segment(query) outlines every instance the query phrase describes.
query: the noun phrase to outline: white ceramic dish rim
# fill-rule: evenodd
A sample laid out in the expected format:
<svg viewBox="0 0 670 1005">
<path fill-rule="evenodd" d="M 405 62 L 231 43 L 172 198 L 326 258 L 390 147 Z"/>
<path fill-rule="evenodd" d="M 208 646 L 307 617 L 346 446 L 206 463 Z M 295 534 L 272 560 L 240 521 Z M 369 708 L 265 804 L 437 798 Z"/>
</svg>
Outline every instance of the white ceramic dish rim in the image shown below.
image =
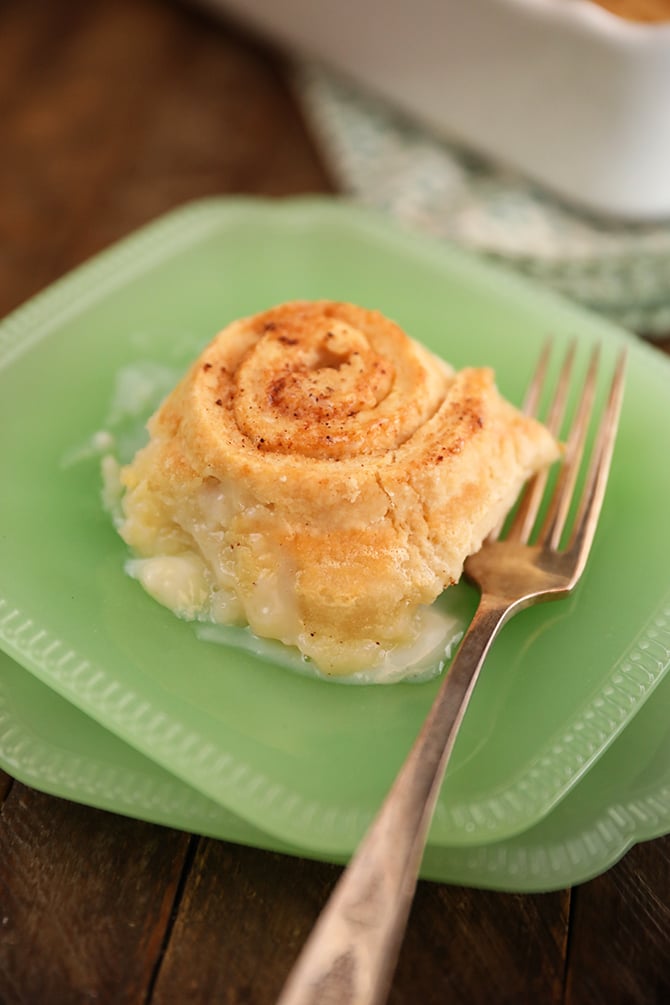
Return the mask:
<svg viewBox="0 0 670 1005">
<path fill-rule="evenodd" d="M 575 29 L 623 46 L 653 48 L 670 46 L 670 20 L 662 22 L 635 21 L 613 13 L 593 0 L 495 0 L 502 6 L 521 9 L 529 15 L 565 25 L 571 26 Z"/>
</svg>

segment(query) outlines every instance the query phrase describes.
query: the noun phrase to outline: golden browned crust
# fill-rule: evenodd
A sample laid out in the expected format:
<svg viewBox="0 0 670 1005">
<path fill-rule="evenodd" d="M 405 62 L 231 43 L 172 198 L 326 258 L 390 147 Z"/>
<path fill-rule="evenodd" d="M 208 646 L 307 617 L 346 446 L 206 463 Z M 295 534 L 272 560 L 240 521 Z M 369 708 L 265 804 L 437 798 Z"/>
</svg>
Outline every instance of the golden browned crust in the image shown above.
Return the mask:
<svg viewBox="0 0 670 1005">
<path fill-rule="evenodd" d="M 468 369 L 456 374 L 382 315 L 347 304 L 325 301 L 288 303 L 230 325 L 214 339 L 150 421 L 151 442 L 124 471 L 124 538 L 141 555 L 177 554 L 194 550 L 203 557 L 214 587 L 234 591 L 246 619 L 259 634 L 273 635 L 297 646 L 328 672 L 345 673 L 374 661 L 373 654 L 412 638 L 418 605 L 428 604 L 461 575 L 463 563 L 513 502 L 524 479 L 556 456 L 556 444 L 543 426 L 523 416 L 499 396 L 489 369 Z M 280 617 L 271 612 L 273 590 L 280 596 Z"/>
</svg>

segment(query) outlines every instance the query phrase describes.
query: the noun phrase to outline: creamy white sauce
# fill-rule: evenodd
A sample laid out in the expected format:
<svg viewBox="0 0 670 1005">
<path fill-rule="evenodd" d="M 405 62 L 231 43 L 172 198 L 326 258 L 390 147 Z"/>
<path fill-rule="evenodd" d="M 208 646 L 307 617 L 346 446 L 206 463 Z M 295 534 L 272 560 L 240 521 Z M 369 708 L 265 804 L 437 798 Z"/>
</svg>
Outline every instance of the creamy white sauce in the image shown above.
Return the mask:
<svg viewBox="0 0 670 1005">
<path fill-rule="evenodd" d="M 209 606 L 210 596 L 212 592 L 205 564 L 194 552 L 186 554 L 158 556 L 149 558 L 132 558 L 125 563 L 125 571 L 140 583 L 147 593 L 158 602 L 172 610 L 178 617 L 188 620 L 196 620 Z"/>
<path fill-rule="evenodd" d="M 295 647 L 276 640 L 296 638 L 299 626 L 291 591 L 277 561 L 277 570 L 260 581 L 247 617 L 257 631 L 239 624 L 247 619 L 230 574 L 217 567 L 217 583 L 203 557 L 194 550 L 175 555 L 128 559 L 125 572 L 138 581 L 146 592 L 181 618 L 193 622 L 196 637 L 203 641 L 237 648 L 298 673 L 342 684 L 361 685 L 427 681 L 440 674 L 453 654 L 472 613 L 459 588 L 451 588 L 431 606 L 418 611 L 419 631 L 413 643 L 380 651 L 370 642 L 376 665 L 348 675 L 327 675 Z M 103 506 L 117 525 L 120 517 L 121 484 L 119 476 L 121 465 L 127 463 L 146 440 L 145 421 L 177 381 L 179 371 L 151 363 L 140 363 L 120 370 L 104 427 L 83 444 L 68 452 L 66 465 L 97 456 L 101 464 Z M 200 501 L 206 519 L 192 531 L 201 551 L 211 561 L 217 544 L 210 527 L 228 523 L 233 514 L 245 508 L 248 502 L 235 486 L 218 487 L 204 493 Z"/>
<path fill-rule="evenodd" d="M 276 640 L 259 637 L 248 628 L 210 623 L 198 623 L 195 629 L 197 637 L 203 641 L 244 650 L 266 661 L 307 676 L 343 685 L 370 685 L 404 683 L 421 683 L 438 677 L 453 656 L 469 622 L 462 596 L 457 597 L 458 589 L 452 587 L 451 603 L 445 601 L 444 596 L 431 607 L 422 609 L 421 615 L 424 622 L 418 638 L 409 646 L 398 646 L 384 652 L 380 663 L 368 669 L 345 675 L 330 675 L 322 671 L 296 648 L 284 645 Z"/>
</svg>

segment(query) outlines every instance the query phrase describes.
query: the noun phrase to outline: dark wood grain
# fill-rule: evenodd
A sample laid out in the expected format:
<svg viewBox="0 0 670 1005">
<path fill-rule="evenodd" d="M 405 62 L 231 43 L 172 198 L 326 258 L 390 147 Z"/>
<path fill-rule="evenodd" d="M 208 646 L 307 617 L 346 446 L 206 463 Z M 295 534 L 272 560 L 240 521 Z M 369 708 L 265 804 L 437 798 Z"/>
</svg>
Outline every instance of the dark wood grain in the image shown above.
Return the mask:
<svg viewBox="0 0 670 1005">
<path fill-rule="evenodd" d="M 290 961 L 297 956 L 340 871 L 335 867 L 231 846 L 221 842 L 206 841 L 201 844 L 185 886 L 183 899 L 152 998 L 153 1005 L 173 1005 L 194 998 L 198 1001 L 271 1003 L 278 995 Z M 484 969 L 495 976 L 497 1001 L 561 1002 L 568 927 L 569 894 L 559 893 L 534 896 L 502 895 L 422 882 L 418 890 L 390 999 L 391 1004 L 489 1001 L 491 987 L 483 978 Z M 232 933 L 234 937 L 222 939 L 222 933 Z"/>
<path fill-rule="evenodd" d="M 570 892 L 520 896 L 424 883 L 418 889 L 390 1000 L 391 1005 L 408 1005 L 412 1002 L 505 1003 L 530 1002 L 559 1003 L 562 999 L 570 898 Z"/>
<path fill-rule="evenodd" d="M 651 843 L 642 844 L 632 849 L 618 866 L 575 891 L 567 979 L 566 1005 L 589 1005 L 594 1002 L 670 1003 L 670 836 Z"/>
<path fill-rule="evenodd" d="M 3 807 L 0 823 L 0 1000 L 8 1003 L 143 1002 L 156 966 L 190 842 L 186 835 L 67 803 L 14 783 Z"/>
<path fill-rule="evenodd" d="M 289 960 L 297 954 L 321 905 L 327 897 L 337 874 L 335 867 L 229 845 L 223 842 L 202 841 L 186 884 L 180 912 L 174 927 L 152 1000 L 153 1005 L 171 1005 L 190 1000 L 220 1002 L 271 1003 L 279 993 Z"/>
<path fill-rule="evenodd" d="M 0 770 L 0 813 L 2 810 L 2 805 L 7 797 L 13 783 L 13 779 L 3 771 Z"/>
<path fill-rule="evenodd" d="M 0 315 L 7 312 L 96 251 L 187 200 L 214 194 L 245 193 L 273 197 L 330 190 L 330 182 L 292 97 L 286 64 L 264 44 L 188 5 L 150 0 L 74 0 L 62 5 L 35 0 L 0 1 Z M 272 1003 L 339 872 L 336 867 L 236 846 L 128 820 L 34 792 L 0 772 L 0 1005 L 62 1005 L 95 1001 L 117 1005 Z M 390 1000 L 393 1005 L 563 1002 L 575 1005 L 664 1002 L 670 990 L 670 837 L 635 849 L 609 873 L 576 889 L 530 897 L 420 883 Z"/>
<path fill-rule="evenodd" d="M 0 7 L 0 314 L 6 312 L 95 252 L 166 211 L 189 200 L 214 194 L 243 193 L 272 196 L 327 190 L 329 184 L 276 60 L 232 29 L 222 30 L 197 10 L 155 0 L 71 1 L 64 5 L 24 0 Z"/>
</svg>

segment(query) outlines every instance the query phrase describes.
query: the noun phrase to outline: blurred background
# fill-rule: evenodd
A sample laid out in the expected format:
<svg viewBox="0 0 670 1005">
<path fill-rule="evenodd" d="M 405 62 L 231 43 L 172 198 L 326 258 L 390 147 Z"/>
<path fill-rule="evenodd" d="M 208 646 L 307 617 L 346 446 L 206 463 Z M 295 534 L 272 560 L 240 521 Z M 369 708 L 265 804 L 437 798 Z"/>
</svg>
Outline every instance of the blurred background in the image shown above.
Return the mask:
<svg viewBox="0 0 670 1005">
<path fill-rule="evenodd" d="M 471 0 L 399 0 L 325 5 L 299 0 L 206 0 L 191 3 L 168 0 L 69 0 L 65 3 L 7 0 L 0 5 L 0 173 L 0 303 L 3 313 L 95 251 L 175 205 L 201 195 L 251 191 L 274 196 L 331 190 L 380 209 L 409 225 L 501 261 L 637 331 L 656 338 L 670 331 L 670 16 L 667 0 Z"/>
</svg>

